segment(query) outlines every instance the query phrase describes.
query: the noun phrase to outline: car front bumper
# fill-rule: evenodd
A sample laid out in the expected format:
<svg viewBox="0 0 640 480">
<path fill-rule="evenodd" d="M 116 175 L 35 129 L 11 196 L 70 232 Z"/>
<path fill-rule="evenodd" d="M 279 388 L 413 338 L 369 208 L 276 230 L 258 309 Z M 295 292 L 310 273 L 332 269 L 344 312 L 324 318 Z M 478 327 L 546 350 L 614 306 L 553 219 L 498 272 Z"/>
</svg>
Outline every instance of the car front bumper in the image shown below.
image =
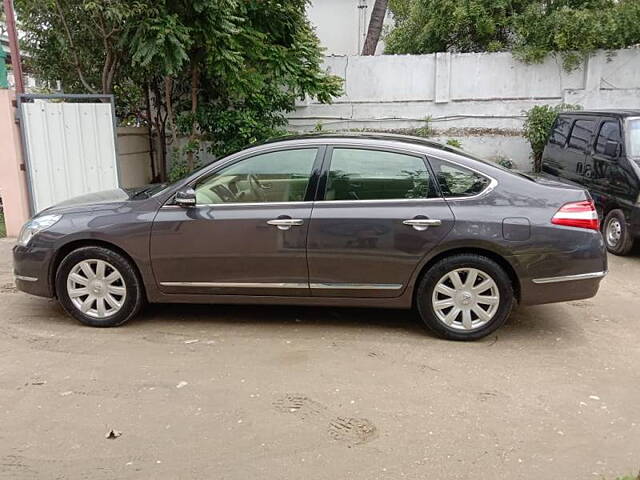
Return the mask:
<svg viewBox="0 0 640 480">
<path fill-rule="evenodd" d="M 13 259 L 15 283 L 17 289 L 26 293 L 38 296 L 47 297 L 52 297 L 54 296 L 50 278 L 51 250 L 47 248 L 43 248 L 36 246 L 26 246 L 15 245 L 13 249 Z"/>
</svg>

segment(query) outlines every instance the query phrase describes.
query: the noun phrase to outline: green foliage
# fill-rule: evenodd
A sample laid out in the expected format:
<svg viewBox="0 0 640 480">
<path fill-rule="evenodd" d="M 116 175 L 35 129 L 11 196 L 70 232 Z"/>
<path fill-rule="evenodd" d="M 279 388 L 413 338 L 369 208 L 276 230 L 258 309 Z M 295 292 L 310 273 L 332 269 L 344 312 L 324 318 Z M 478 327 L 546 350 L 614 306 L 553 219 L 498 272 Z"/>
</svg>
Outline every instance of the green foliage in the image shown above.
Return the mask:
<svg viewBox="0 0 640 480">
<path fill-rule="evenodd" d="M 200 166 L 197 158 L 197 154 L 199 151 L 199 143 L 190 141 L 181 148 L 179 147 L 173 147 L 171 153 L 171 165 L 166 179 L 170 182 L 175 182 L 182 179 L 192 172 L 192 171 Z M 190 167 L 184 155 L 190 151 L 196 153 L 196 159 L 193 163 L 193 167 Z"/>
<path fill-rule="evenodd" d="M 534 170 L 539 172 L 541 165 L 541 157 L 552 127 L 560 111 L 580 110 L 582 107 L 578 105 L 564 104 L 554 106 L 546 105 L 538 105 L 525 112 L 526 116 L 524 124 L 523 135 L 529 142 L 532 148 L 534 163 Z"/>
<path fill-rule="evenodd" d="M 424 126 L 420 127 L 415 130 L 415 135 L 422 137 L 430 137 L 434 135 L 434 131 L 431 125 L 431 116 L 426 116 L 424 122 Z"/>
<path fill-rule="evenodd" d="M 525 0 L 390 0 L 389 5 L 396 21 L 396 28 L 391 31 L 385 40 L 387 53 L 409 53 L 418 54 L 447 51 L 465 52 L 484 51 L 496 51 L 508 48 L 510 44 L 511 27 L 514 14 L 523 10 L 525 5 L 529 3 Z"/>
<path fill-rule="evenodd" d="M 6 229 L 4 217 L 4 213 L 1 213 L 0 211 L 0 238 L 2 238 L 6 237 Z"/>
<path fill-rule="evenodd" d="M 451 138 L 446 141 L 446 144 L 455 148 L 462 149 L 462 145 L 460 141 L 457 139 L 456 139 Z"/>
<path fill-rule="evenodd" d="M 494 160 L 496 163 L 505 168 L 509 169 L 513 169 L 515 166 L 514 162 L 510 159 L 506 157 L 502 156 L 497 156 Z"/>
<path fill-rule="evenodd" d="M 396 26 L 386 38 L 387 53 L 431 53 L 441 51 L 466 52 L 513 50 L 517 57 L 527 62 L 539 62 L 549 54 L 559 52 L 566 70 L 574 69 L 585 56 L 597 49 L 618 49 L 640 43 L 640 3 L 636 0 L 566 0 L 543 1 L 511 0 L 467 0 L 463 2 L 456 0 L 390 0 L 390 7 L 396 20 Z"/>
<path fill-rule="evenodd" d="M 547 6 L 536 2 L 526 8 L 524 12 L 518 16 L 514 25 L 515 38 L 514 53 L 523 60 L 529 62 L 540 62 L 550 53 L 560 52 L 564 68 L 570 70 L 575 69 L 588 54 L 598 49 L 617 49 L 640 43 L 640 3 L 636 0 L 594 0 L 572 1 L 565 0 L 554 2 Z"/>
</svg>

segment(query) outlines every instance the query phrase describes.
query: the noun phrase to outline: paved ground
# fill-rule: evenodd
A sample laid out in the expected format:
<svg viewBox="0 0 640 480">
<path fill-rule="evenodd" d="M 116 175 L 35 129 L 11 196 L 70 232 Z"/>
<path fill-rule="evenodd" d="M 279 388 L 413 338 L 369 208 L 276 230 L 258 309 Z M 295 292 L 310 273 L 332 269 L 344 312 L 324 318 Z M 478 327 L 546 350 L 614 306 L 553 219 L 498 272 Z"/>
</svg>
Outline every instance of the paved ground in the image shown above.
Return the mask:
<svg viewBox="0 0 640 480">
<path fill-rule="evenodd" d="M 341 309 L 198 306 L 152 306 L 136 321 L 120 329 L 101 330 L 81 327 L 63 313 L 56 303 L 15 292 L 11 277 L 10 240 L 0 240 L 0 478 L 93 479 L 111 478 L 304 479 L 568 479 L 609 478 L 637 472 L 640 467 L 640 265 L 640 255 L 610 259 L 611 272 L 595 300 L 520 309 L 497 335 L 476 343 L 445 342 L 424 333 L 410 312 Z M 111 428 L 122 433 L 118 439 L 104 438 Z"/>
</svg>

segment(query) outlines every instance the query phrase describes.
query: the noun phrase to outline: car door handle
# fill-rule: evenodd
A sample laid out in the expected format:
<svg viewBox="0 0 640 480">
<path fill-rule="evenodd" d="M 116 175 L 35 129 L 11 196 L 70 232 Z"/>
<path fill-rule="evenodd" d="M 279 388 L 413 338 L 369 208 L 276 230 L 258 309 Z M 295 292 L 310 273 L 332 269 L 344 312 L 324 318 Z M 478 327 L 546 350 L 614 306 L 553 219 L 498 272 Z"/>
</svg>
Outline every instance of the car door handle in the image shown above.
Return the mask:
<svg viewBox="0 0 640 480">
<path fill-rule="evenodd" d="M 439 226 L 442 224 L 441 220 L 437 219 L 414 218 L 414 219 L 403 220 L 403 224 L 411 226 L 416 230 L 420 231 L 424 231 L 428 229 L 428 227 L 433 226 Z"/>
<path fill-rule="evenodd" d="M 302 219 L 284 218 L 275 219 L 269 220 L 268 219 L 267 224 L 275 226 L 281 230 L 289 230 L 293 226 L 298 226 L 303 225 L 304 221 Z"/>
</svg>

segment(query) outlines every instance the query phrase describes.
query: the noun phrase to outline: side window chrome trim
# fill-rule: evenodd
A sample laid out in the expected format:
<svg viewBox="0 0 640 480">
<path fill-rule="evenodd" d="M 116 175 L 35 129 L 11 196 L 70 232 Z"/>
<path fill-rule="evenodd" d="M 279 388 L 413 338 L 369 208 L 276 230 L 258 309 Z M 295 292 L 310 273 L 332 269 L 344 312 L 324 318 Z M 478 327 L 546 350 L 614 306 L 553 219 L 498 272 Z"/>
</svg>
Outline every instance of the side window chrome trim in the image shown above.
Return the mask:
<svg viewBox="0 0 640 480">
<path fill-rule="evenodd" d="M 197 204 L 189 208 L 210 207 L 214 207 L 218 209 L 226 207 L 247 207 L 270 206 L 297 206 L 310 205 L 314 203 L 313 201 L 296 201 L 292 202 L 249 202 L 243 203 L 239 202 L 233 203 L 201 204 Z M 180 208 L 184 209 L 186 208 L 179 205 L 165 204 L 160 208 Z"/>
<path fill-rule="evenodd" d="M 444 202 L 447 200 L 442 197 L 433 197 L 429 198 L 407 199 L 369 199 L 357 200 L 353 199 L 341 200 L 320 200 L 316 202 L 316 208 L 324 205 L 341 204 L 373 204 L 396 203 L 417 203 L 432 202 L 437 201 Z"/>
</svg>

